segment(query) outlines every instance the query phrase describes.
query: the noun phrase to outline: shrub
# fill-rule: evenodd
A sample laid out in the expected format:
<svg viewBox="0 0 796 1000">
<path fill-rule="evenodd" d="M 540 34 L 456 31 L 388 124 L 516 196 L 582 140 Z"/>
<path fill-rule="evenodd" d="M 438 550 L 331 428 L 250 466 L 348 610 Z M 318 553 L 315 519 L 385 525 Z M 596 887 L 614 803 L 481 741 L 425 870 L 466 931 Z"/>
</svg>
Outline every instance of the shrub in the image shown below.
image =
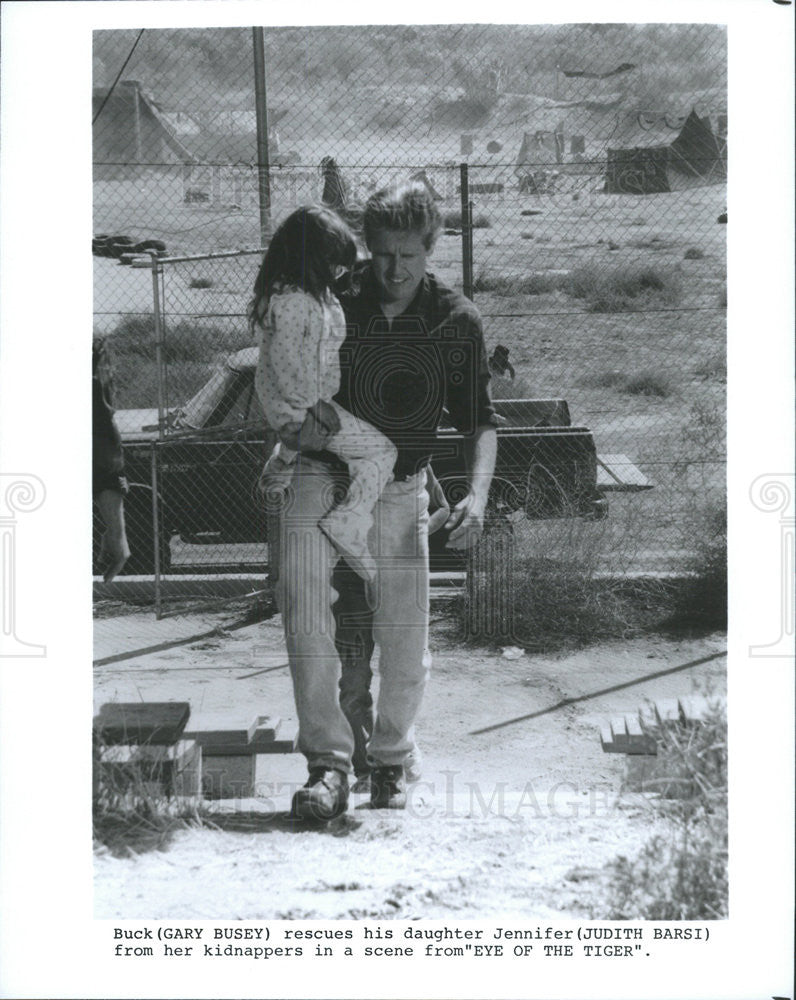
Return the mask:
<svg viewBox="0 0 796 1000">
<path fill-rule="evenodd" d="M 584 386 L 599 388 L 618 388 L 623 389 L 627 385 L 628 377 L 625 373 L 618 371 L 590 374 L 582 377 L 579 381 Z"/>
<path fill-rule="evenodd" d="M 723 353 L 718 353 L 705 359 L 694 368 L 694 373 L 697 377 L 708 379 L 726 380 L 726 359 Z"/>
<path fill-rule="evenodd" d="M 727 515 L 725 502 L 707 500 L 703 509 L 692 513 L 689 519 L 690 530 L 696 541 L 694 554 L 689 561 L 687 568 L 691 575 L 686 578 L 677 595 L 672 616 L 666 623 L 670 630 L 707 631 L 726 630 L 728 622 L 728 569 L 727 546 Z"/>
<path fill-rule="evenodd" d="M 597 919 L 670 920 L 720 919 L 728 915 L 727 725 L 725 708 L 720 701 L 714 700 L 705 717 L 696 723 L 681 722 L 660 727 L 656 733 L 659 751 L 656 763 L 658 797 L 651 800 L 653 819 L 662 829 L 653 835 L 636 858 L 620 857 L 609 866 L 608 912 Z"/>
<path fill-rule="evenodd" d="M 500 526 L 489 521 L 483 540 L 471 558 L 466 593 L 460 605 L 462 638 L 477 645 L 516 644 L 527 649 L 542 652 L 584 646 L 597 641 L 634 636 L 666 619 L 672 609 L 670 587 L 658 580 L 634 580 L 622 578 L 620 562 L 631 554 L 619 555 L 616 574 L 608 577 L 601 573 L 609 521 L 589 522 L 573 516 L 556 521 L 515 520 L 508 530 L 513 539 L 510 560 Z"/>
<path fill-rule="evenodd" d="M 452 228 L 461 229 L 463 225 L 463 215 L 461 209 L 448 211 L 443 214 L 443 224 L 445 228 Z M 491 228 L 491 222 L 487 216 L 483 214 L 475 214 L 472 222 L 473 228 Z"/>
<path fill-rule="evenodd" d="M 634 265 L 599 267 L 595 265 L 582 265 L 571 272 L 568 288 L 569 294 L 586 300 L 588 311 L 604 313 L 640 310 L 645 306 L 652 308 L 662 305 L 673 306 L 679 301 L 681 292 L 680 276 L 676 271 L 647 265 Z"/>
<path fill-rule="evenodd" d="M 665 376 L 649 371 L 643 371 L 629 378 L 624 387 L 624 391 L 631 395 L 655 396 L 665 398 L 671 394 L 671 389 L 669 381 Z"/>
<path fill-rule="evenodd" d="M 486 272 L 481 272 L 475 278 L 473 287 L 475 292 L 488 292 L 503 296 L 511 296 L 523 294 L 530 295 L 538 295 L 548 293 L 565 287 L 567 283 L 567 276 L 545 273 L 532 273 L 524 275 L 490 274 Z"/>
<path fill-rule="evenodd" d="M 168 797 L 160 785 L 143 777 L 141 771 L 134 765 L 100 765 L 100 758 L 105 753 L 100 746 L 95 746 L 95 786 L 93 796 L 93 837 L 95 850 L 105 850 L 117 857 L 133 857 L 145 851 L 166 849 L 176 831 L 211 823 L 207 809 L 198 800 L 189 798 L 177 799 Z"/>
<path fill-rule="evenodd" d="M 619 371 L 613 371 L 586 375 L 580 379 L 580 384 L 591 387 L 600 388 L 613 388 L 631 395 L 640 395 L 666 397 L 671 394 L 671 386 L 666 376 L 649 371 L 643 371 L 631 376 Z"/>
<path fill-rule="evenodd" d="M 703 251 L 697 248 L 691 247 L 686 250 L 684 254 L 684 259 L 689 260 L 694 260 L 703 259 L 705 255 Z"/>
</svg>

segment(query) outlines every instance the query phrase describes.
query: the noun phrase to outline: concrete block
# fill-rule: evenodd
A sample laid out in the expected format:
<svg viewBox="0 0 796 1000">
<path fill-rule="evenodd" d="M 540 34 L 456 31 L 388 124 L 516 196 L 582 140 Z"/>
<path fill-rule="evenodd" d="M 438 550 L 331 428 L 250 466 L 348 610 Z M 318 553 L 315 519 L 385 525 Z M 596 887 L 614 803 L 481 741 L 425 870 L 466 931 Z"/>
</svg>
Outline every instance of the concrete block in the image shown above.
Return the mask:
<svg viewBox="0 0 796 1000">
<path fill-rule="evenodd" d="M 255 790 L 256 755 L 249 753 L 238 755 L 207 755 L 203 753 L 202 762 L 202 791 L 205 797 L 212 799 L 249 798 L 254 796 Z"/>
</svg>

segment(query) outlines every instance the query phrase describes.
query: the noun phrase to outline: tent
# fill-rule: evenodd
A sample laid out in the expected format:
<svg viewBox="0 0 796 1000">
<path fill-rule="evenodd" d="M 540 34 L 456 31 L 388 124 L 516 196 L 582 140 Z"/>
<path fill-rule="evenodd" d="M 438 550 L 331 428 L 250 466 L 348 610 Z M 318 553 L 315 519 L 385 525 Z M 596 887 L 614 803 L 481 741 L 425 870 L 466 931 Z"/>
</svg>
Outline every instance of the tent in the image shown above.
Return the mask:
<svg viewBox="0 0 796 1000">
<path fill-rule="evenodd" d="M 714 181 L 724 180 L 726 176 L 726 158 L 715 134 L 713 133 L 709 119 L 700 117 L 692 110 L 675 140 L 670 145 L 671 155 L 670 168 L 688 176 L 703 178 Z"/>
<path fill-rule="evenodd" d="M 194 164 L 199 161 L 182 143 L 150 97 L 143 90 L 138 81 L 121 81 L 114 89 L 94 88 L 93 95 L 93 162 L 105 175 L 119 174 L 131 165 L 159 166 L 177 164 Z"/>
<path fill-rule="evenodd" d="M 682 123 L 675 137 L 667 142 L 660 128 L 638 116 L 638 127 L 631 135 L 626 128 L 616 137 L 623 140 L 622 146 L 608 148 L 604 191 L 608 193 L 648 194 L 666 192 L 686 186 L 717 183 L 726 179 L 726 155 L 707 118 L 700 118 L 693 109 Z M 632 145 L 627 139 L 637 139 Z"/>
</svg>

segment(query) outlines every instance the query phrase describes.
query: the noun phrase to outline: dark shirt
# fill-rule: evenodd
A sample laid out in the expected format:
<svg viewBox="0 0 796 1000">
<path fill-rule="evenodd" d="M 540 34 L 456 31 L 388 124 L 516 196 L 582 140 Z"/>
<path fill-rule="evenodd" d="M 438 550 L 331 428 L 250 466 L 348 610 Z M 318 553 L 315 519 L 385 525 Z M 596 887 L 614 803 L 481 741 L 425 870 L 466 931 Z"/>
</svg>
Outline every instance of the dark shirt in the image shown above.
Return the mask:
<svg viewBox="0 0 796 1000">
<path fill-rule="evenodd" d="M 489 373 L 480 315 L 471 302 L 427 272 L 409 308 L 390 321 L 384 316 L 369 261 L 355 269 L 348 286 L 337 291 L 347 322 L 346 338 L 340 350 L 341 386 L 334 400 L 358 417 L 371 423 L 393 441 L 399 451 L 393 473 L 398 480 L 415 473 L 430 461 L 444 408 L 456 430 L 470 436 L 481 425 L 496 423 L 488 389 Z"/>
<path fill-rule="evenodd" d="M 93 467 L 92 487 L 94 496 L 108 489 L 125 494 L 129 491 L 124 473 L 124 465 L 121 438 L 113 417 L 110 370 L 105 349 L 102 341 L 94 341 L 92 367 Z"/>
</svg>

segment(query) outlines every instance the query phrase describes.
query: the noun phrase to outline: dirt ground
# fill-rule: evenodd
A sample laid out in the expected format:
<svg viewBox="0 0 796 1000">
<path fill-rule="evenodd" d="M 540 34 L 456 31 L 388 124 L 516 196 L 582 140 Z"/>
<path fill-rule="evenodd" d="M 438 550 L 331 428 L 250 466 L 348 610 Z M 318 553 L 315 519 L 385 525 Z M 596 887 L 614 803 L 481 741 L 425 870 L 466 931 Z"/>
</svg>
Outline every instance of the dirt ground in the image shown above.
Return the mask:
<svg viewBox="0 0 796 1000">
<path fill-rule="evenodd" d="M 297 754 L 258 757 L 256 798 L 214 803 L 213 824 L 179 830 L 162 849 L 142 849 L 120 858 L 101 846 L 95 854 L 95 913 L 98 918 L 189 919 L 477 918 L 493 916 L 606 919 L 606 865 L 620 855 L 633 856 L 653 832 L 654 820 L 645 798 L 625 789 L 626 757 L 602 751 L 598 729 L 614 716 L 637 710 L 644 702 L 705 691 L 724 692 L 726 661 L 722 656 L 692 667 L 691 662 L 724 651 L 725 635 L 679 640 L 653 636 L 547 657 L 527 653 L 512 660 L 495 651 L 461 647 L 444 612 L 432 609 L 432 674 L 417 730 L 424 757 L 423 781 L 411 787 L 406 812 L 370 811 L 367 795 L 353 795 L 348 813 L 321 830 L 289 821 L 290 794 L 305 778 L 304 760 Z M 188 700 L 192 706 L 188 728 L 247 725 L 257 713 L 278 716 L 286 732 L 296 723 L 279 617 L 247 626 L 228 611 L 181 616 L 154 623 L 150 615 L 123 613 L 97 623 L 95 691 L 96 707 L 109 700 Z"/>
</svg>

